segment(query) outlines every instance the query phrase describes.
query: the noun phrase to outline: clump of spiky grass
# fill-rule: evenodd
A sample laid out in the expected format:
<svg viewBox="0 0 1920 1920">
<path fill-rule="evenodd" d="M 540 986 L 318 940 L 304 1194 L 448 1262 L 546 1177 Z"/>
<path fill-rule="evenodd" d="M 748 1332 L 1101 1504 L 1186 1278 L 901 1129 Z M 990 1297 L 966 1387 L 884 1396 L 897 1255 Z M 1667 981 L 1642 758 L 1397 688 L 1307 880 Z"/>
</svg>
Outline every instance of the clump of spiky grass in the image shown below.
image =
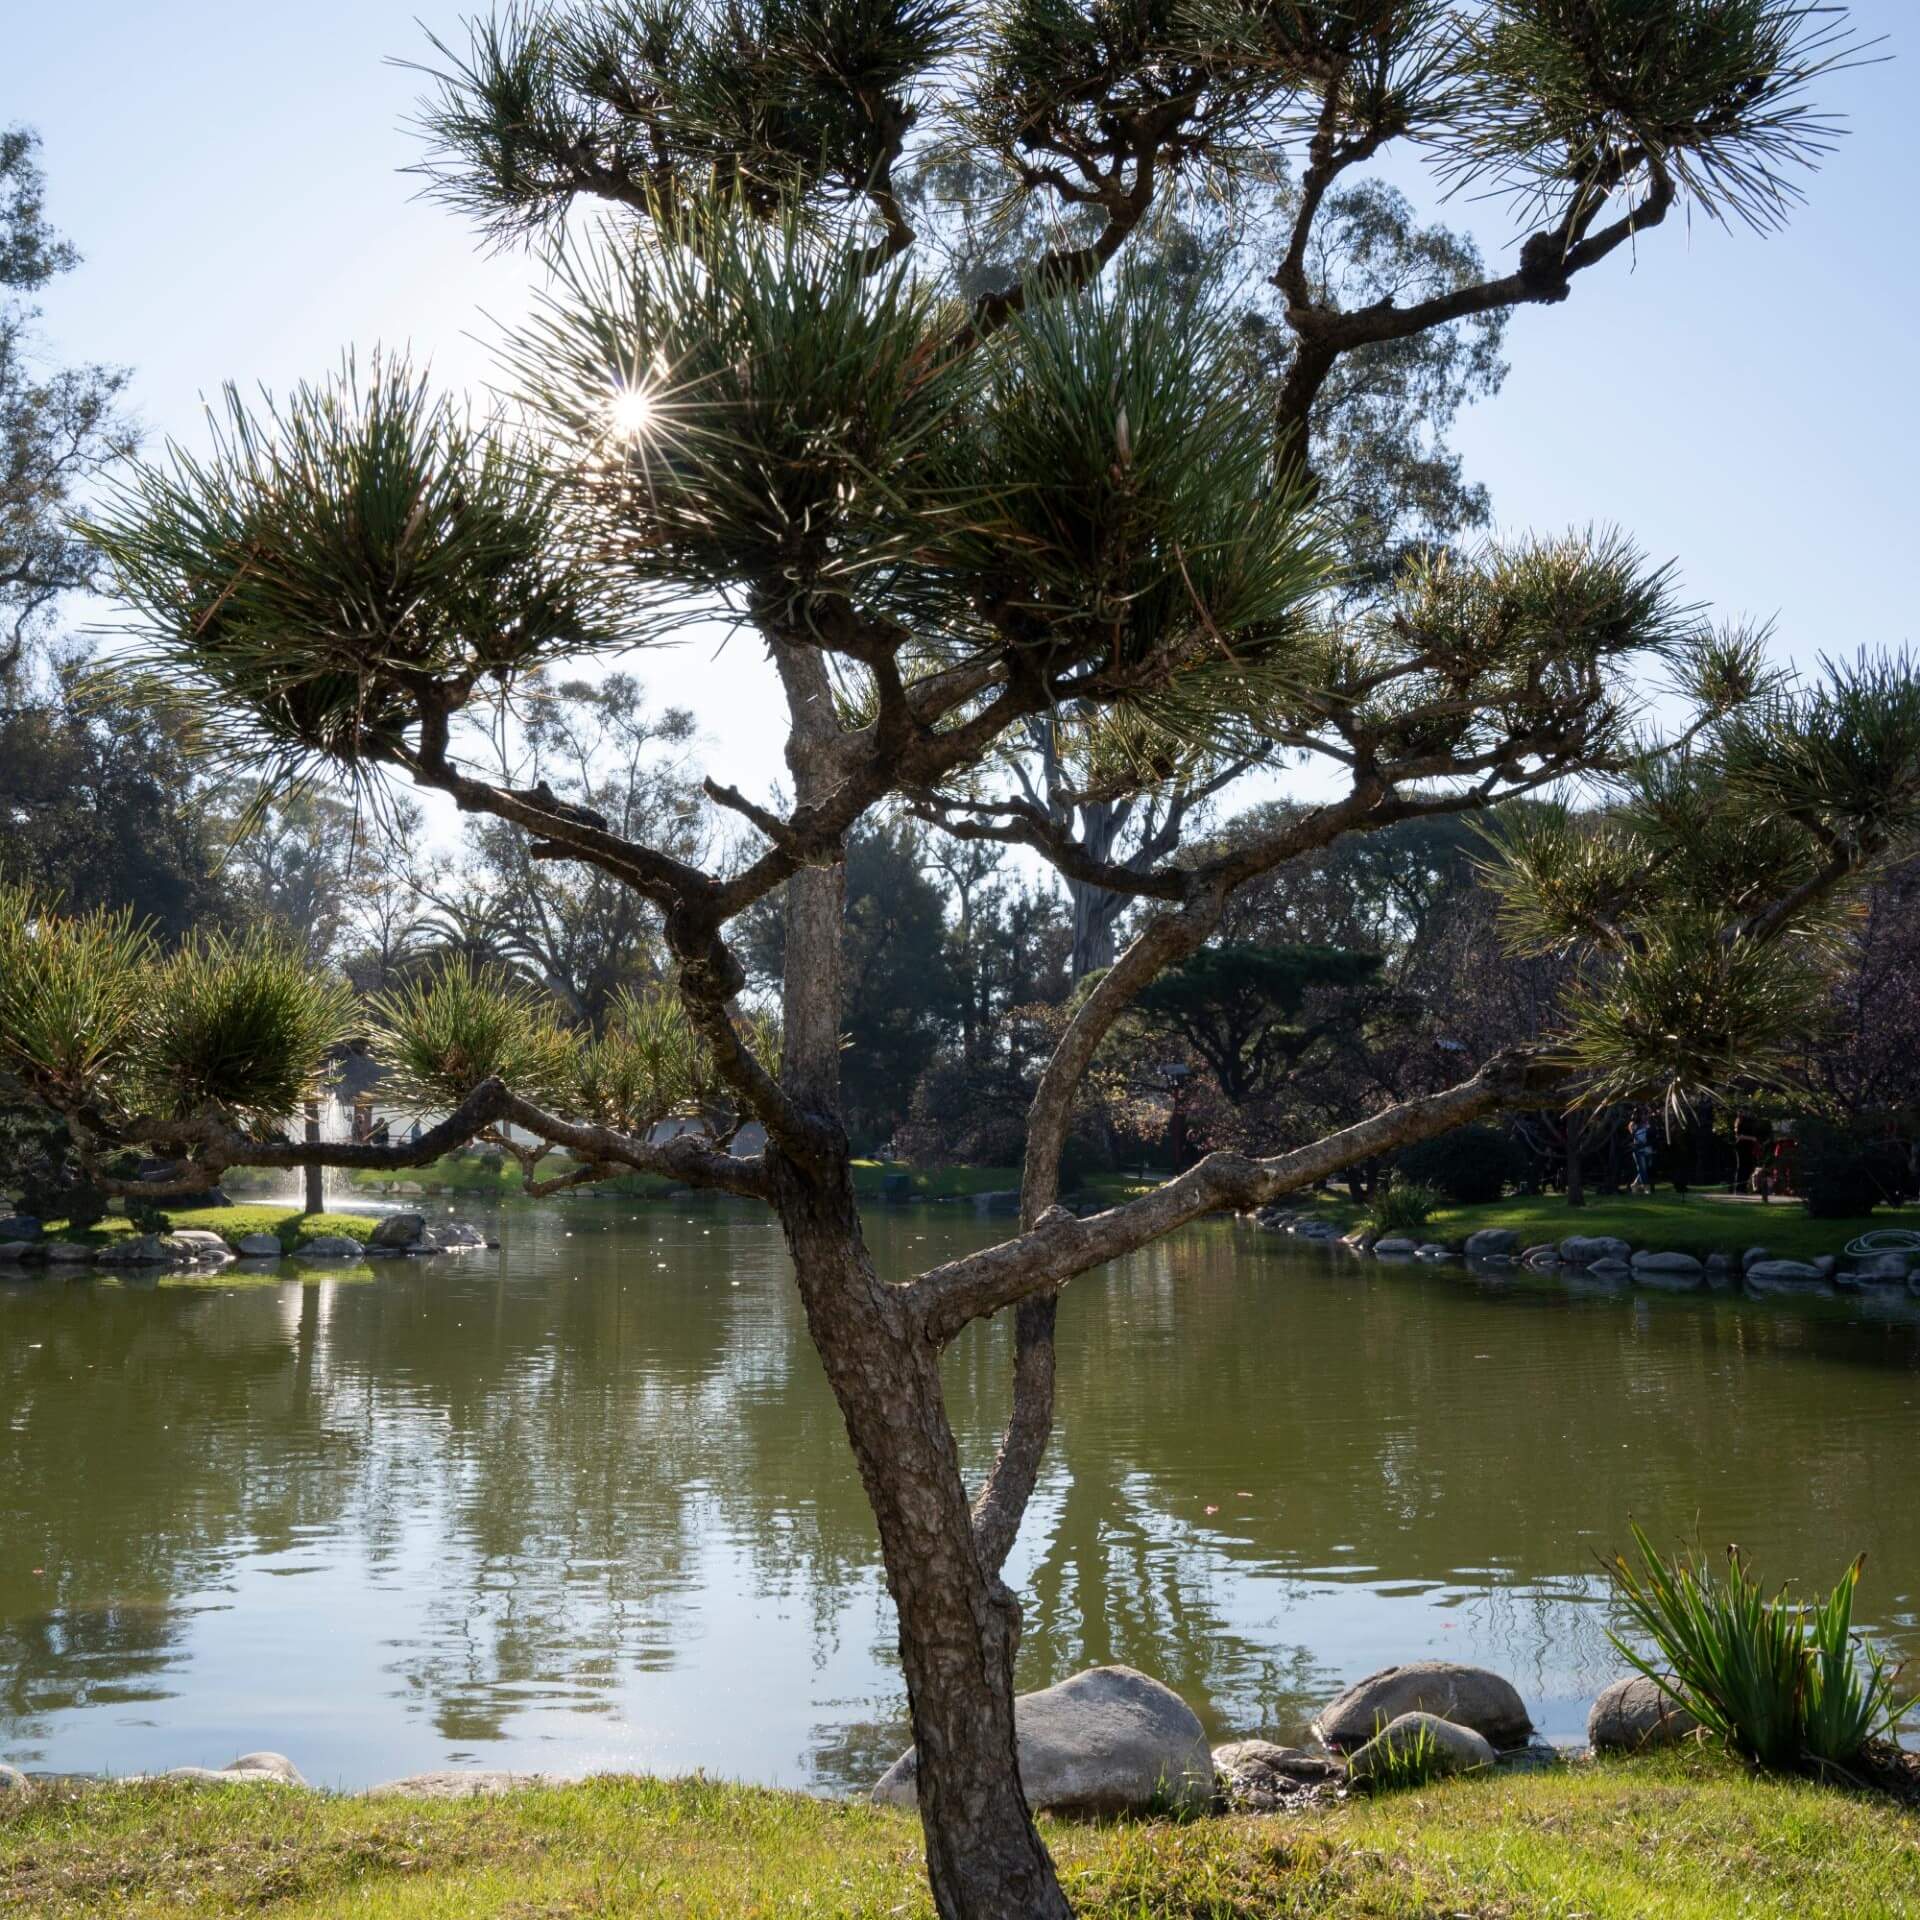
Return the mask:
<svg viewBox="0 0 1920 1920">
<path fill-rule="evenodd" d="M 1826 1599 L 1808 1606 L 1766 1594 L 1736 1547 L 1729 1548 L 1725 1569 L 1660 1553 L 1637 1525 L 1631 1530 L 1642 1564 L 1637 1570 L 1622 1554 L 1609 1565 L 1615 1589 L 1631 1621 L 1657 1650 L 1653 1659 L 1617 1635 L 1613 1641 L 1628 1660 L 1734 1752 L 1772 1770 L 1851 1766 L 1871 1738 L 1891 1733 L 1915 1702 L 1900 1696 L 1897 1671 L 1877 1647 L 1855 1640 L 1851 1611 L 1865 1556 L 1853 1561 Z"/>
<path fill-rule="evenodd" d="M 1444 1196 L 1435 1188 L 1424 1183 L 1395 1181 L 1375 1193 L 1370 1202 L 1365 1217 L 1367 1224 L 1381 1235 L 1414 1233 L 1423 1229 L 1429 1219 L 1444 1203 Z"/>
</svg>

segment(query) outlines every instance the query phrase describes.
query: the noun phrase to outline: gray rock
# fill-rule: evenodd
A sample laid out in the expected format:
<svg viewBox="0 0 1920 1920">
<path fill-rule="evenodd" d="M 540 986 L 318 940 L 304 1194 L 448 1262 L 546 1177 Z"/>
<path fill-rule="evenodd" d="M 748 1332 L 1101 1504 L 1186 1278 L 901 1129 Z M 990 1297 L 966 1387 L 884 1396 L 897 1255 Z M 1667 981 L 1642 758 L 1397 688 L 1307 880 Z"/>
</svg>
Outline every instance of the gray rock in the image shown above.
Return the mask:
<svg viewBox="0 0 1920 1920">
<path fill-rule="evenodd" d="M 1439 1714 L 1480 1734 L 1498 1748 L 1524 1744 L 1533 1729 L 1522 1698 L 1508 1681 L 1486 1669 L 1440 1661 L 1421 1661 L 1383 1669 L 1355 1683 L 1324 1708 L 1314 1723 L 1313 1732 L 1330 1749 L 1353 1750 L 1371 1739 L 1377 1730 L 1408 1713 Z"/>
<path fill-rule="evenodd" d="M 240 1237 L 235 1244 L 237 1252 L 244 1258 L 281 1258 L 283 1252 L 282 1245 L 277 1235 L 266 1233 L 252 1233 Z"/>
<path fill-rule="evenodd" d="M 1589 1276 L 1607 1279 L 1625 1279 L 1631 1277 L 1632 1269 L 1627 1261 L 1618 1259 L 1606 1259 L 1592 1262 L 1587 1269 Z"/>
<path fill-rule="evenodd" d="M 1629 1263 L 1632 1252 L 1630 1244 L 1623 1239 L 1612 1236 L 1571 1236 L 1561 1241 L 1559 1249 L 1563 1260 L 1569 1265 L 1588 1266 L 1603 1262 Z"/>
<path fill-rule="evenodd" d="M 487 1238 L 478 1228 L 466 1223 L 450 1222 L 446 1225 L 426 1228 L 414 1250 L 422 1252 L 457 1252 L 484 1249 L 488 1244 Z"/>
<path fill-rule="evenodd" d="M 1825 1291 L 1826 1279 L 1817 1266 L 1806 1262 L 1784 1259 L 1756 1261 L 1745 1270 L 1745 1284 L 1750 1290 L 1758 1292 L 1788 1292 Z"/>
<path fill-rule="evenodd" d="M 1837 1256 L 1824 1255 L 1816 1258 L 1812 1264 L 1822 1279 L 1831 1280 L 1837 1272 L 1839 1264 Z"/>
<path fill-rule="evenodd" d="M 1435 1773 L 1446 1774 L 1494 1766 L 1497 1757 L 1493 1745 L 1478 1731 L 1429 1712 L 1413 1711 L 1395 1717 L 1374 1737 L 1352 1754 L 1347 1765 L 1350 1779 L 1368 1780 L 1395 1751 L 1406 1753 L 1423 1734 L 1431 1741 Z"/>
<path fill-rule="evenodd" d="M 241 1755 L 222 1768 L 187 1766 L 170 1769 L 158 1776 L 143 1776 L 226 1785 L 271 1784 L 305 1789 L 308 1783 L 289 1759 L 278 1753 L 260 1751 Z"/>
<path fill-rule="evenodd" d="M 96 1257 L 101 1266 L 144 1265 L 166 1266 L 172 1263 L 173 1258 L 160 1234 L 135 1234 L 108 1243 L 101 1248 Z"/>
<path fill-rule="evenodd" d="M 42 1256 L 44 1249 L 41 1243 L 17 1239 L 13 1240 L 0 1239 L 0 1264 L 22 1263 L 31 1258 L 36 1259 Z"/>
<path fill-rule="evenodd" d="M 1525 1746 L 1498 1753 L 1495 1761 L 1496 1769 L 1503 1774 L 1529 1774 L 1553 1771 L 1564 1763 L 1565 1757 L 1559 1750 L 1547 1744 L 1536 1742 Z"/>
<path fill-rule="evenodd" d="M 392 1249 L 411 1249 L 425 1234 L 427 1225 L 424 1215 L 417 1212 L 396 1212 L 382 1219 L 375 1228 L 369 1240 L 369 1248 Z"/>
<path fill-rule="evenodd" d="M 78 1243 L 62 1240 L 45 1244 L 45 1257 L 51 1262 L 63 1264 L 91 1263 L 96 1257 L 94 1250 Z"/>
<path fill-rule="evenodd" d="M 1094 1813 L 1142 1811 L 1171 1803 L 1199 1809 L 1212 1804 L 1215 1768 L 1200 1721 L 1179 1697 L 1161 1683 L 1125 1666 L 1086 1670 L 1053 1687 L 1017 1697 L 1015 1705 L 1020 1774 L 1031 1807 Z M 873 1802 L 908 1807 L 917 1805 L 917 1752 L 909 1749 L 873 1788 Z"/>
<path fill-rule="evenodd" d="M 1698 1721 L 1663 1692 L 1650 1677 L 1636 1674 L 1617 1680 L 1601 1691 L 1590 1712 L 1587 1731 L 1589 1744 L 1597 1751 L 1640 1751 L 1676 1744 L 1698 1729 Z"/>
<path fill-rule="evenodd" d="M 11 1792 L 24 1792 L 29 1790 L 30 1784 L 26 1775 L 18 1769 L 0 1762 L 0 1799 Z"/>
<path fill-rule="evenodd" d="M 1452 1257 L 1454 1250 L 1442 1243 L 1430 1242 L 1417 1247 L 1418 1257 L 1429 1259 L 1444 1259 Z"/>
<path fill-rule="evenodd" d="M 1232 1812 L 1272 1812 L 1296 1805 L 1342 1774 L 1342 1768 L 1326 1754 L 1252 1738 L 1214 1748 L 1212 1757 L 1221 1798 Z"/>
<path fill-rule="evenodd" d="M 1869 1285 L 1899 1285 L 1908 1277 L 1911 1255 L 1897 1250 L 1873 1255 L 1857 1271 L 1857 1278 Z"/>
<path fill-rule="evenodd" d="M 1647 1275 L 1661 1275 L 1697 1280 L 1704 1276 L 1703 1263 L 1694 1255 L 1673 1251 L 1641 1251 L 1632 1255 L 1631 1265 L 1636 1277 Z"/>
<path fill-rule="evenodd" d="M 1396 1256 L 1411 1256 L 1418 1251 L 1417 1243 L 1411 1239 L 1403 1236 L 1389 1236 L 1373 1243 L 1373 1251 L 1377 1254 Z"/>
<path fill-rule="evenodd" d="M 296 1248 L 296 1257 L 317 1261 L 346 1260 L 358 1260 L 364 1257 L 364 1249 L 358 1238 L 342 1235 L 318 1235 Z"/>
<path fill-rule="evenodd" d="M 1741 1257 L 1741 1264 L 1743 1272 L 1757 1263 L 1772 1258 L 1770 1250 L 1762 1246 L 1752 1246 L 1745 1249 Z"/>
<path fill-rule="evenodd" d="M 397 1181 L 390 1184 L 387 1190 L 397 1196 L 418 1196 L 423 1194 L 425 1190 L 421 1183 L 410 1181 Z"/>
<path fill-rule="evenodd" d="M 1497 1228 L 1487 1228 L 1476 1231 L 1468 1237 L 1465 1243 L 1465 1254 L 1471 1258 L 1498 1258 L 1513 1256 L 1519 1245 L 1519 1234 L 1513 1230 Z"/>
<path fill-rule="evenodd" d="M 1546 1269 L 1555 1268 L 1562 1264 L 1559 1248 L 1553 1244 L 1548 1243 L 1527 1247 L 1521 1255 L 1522 1263 L 1534 1269 Z"/>
<path fill-rule="evenodd" d="M 270 1777 L 287 1785 L 306 1786 L 308 1782 L 291 1761 L 284 1754 L 263 1750 L 242 1754 L 230 1762 L 226 1771 L 236 1774 L 252 1774 Z"/>
<path fill-rule="evenodd" d="M 171 1260 L 184 1259 L 196 1265 L 223 1264 L 233 1258 L 233 1252 L 220 1234 L 209 1229 L 177 1228 L 162 1240 Z"/>
<path fill-rule="evenodd" d="M 25 1215 L 12 1215 L 0 1219 L 0 1242 L 19 1242 L 38 1241 L 42 1236 L 42 1223 L 36 1218 Z"/>
<path fill-rule="evenodd" d="M 378 1785 L 368 1790 L 368 1797 L 403 1797 L 433 1800 L 457 1800 L 495 1795 L 542 1784 L 547 1777 L 541 1774 L 486 1770 L 437 1770 L 401 1777 Z"/>
</svg>

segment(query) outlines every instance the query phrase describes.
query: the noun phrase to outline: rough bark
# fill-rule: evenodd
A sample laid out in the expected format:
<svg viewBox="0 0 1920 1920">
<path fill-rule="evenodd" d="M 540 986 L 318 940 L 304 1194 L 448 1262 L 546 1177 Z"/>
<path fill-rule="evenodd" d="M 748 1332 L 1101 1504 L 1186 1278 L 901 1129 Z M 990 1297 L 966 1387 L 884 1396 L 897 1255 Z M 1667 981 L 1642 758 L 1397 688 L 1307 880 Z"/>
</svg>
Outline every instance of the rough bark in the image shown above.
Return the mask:
<svg viewBox="0 0 1920 1920">
<path fill-rule="evenodd" d="M 919 1759 L 919 1798 L 930 1882 L 942 1920 L 1069 1920 L 1070 1910 L 1021 1792 L 1014 1730 L 1014 1661 L 1019 1635 L 1019 1605 L 978 1549 L 939 1374 L 940 1345 L 926 1338 L 909 1289 L 881 1281 L 864 1246 L 844 1137 L 837 1126 L 846 870 L 837 856 L 831 865 L 804 865 L 787 884 L 781 1091 L 820 1120 L 833 1120 L 834 1147 L 802 1164 L 774 1145 L 767 1154 L 772 1197 L 790 1249 L 810 1331 L 839 1405 L 879 1532 Z M 820 804 L 831 792 L 840 743 L 831 688 L 817 651 L 774 643 L 793 723 L 788 755 L 800 805 Z"/>
<path fill-rule="evenodd" d="M 1293 1152 L 1262 1159 L 1217 1151 L 1151 1192 L 1083 1220 L 1056 1204 L 1015 1238 L 928 1270 L 910 1285 L 931 1338 L 949 1341 L 972 1322 L 1059 1287 L 1074 1277 L 1147 1245 L 1212 1211 L 1255 1208 L 1313 1184 L 1359 1161 L 1442 1133 L 1506 1106 L 1539 1104 L 1542 1096 L 1565 1092 L 1563 1072 L 1543 1050 L 1522 1047 L 1497 1055 L 1469 1079 L 1440 1092 L 1410 1099 Z"/>
<path fill-rule="evenodd" d="M 844 1163 L 838 1180 L 826 1182 L 775 1157 L 775 1194 L 811 1332 L 839 1404 L 878 1528 L 889 1589 L 895 1603 L 919 1767 L 918 1788 L 930 1881 L 942 1920 L 1067 1920 L 1071 1912 L 1021 1791 L 1015 1742 L 1012 1674 L 1019 1630 L 1018 1603 L 978 1552 L 939 1374 L 939 1347 L 921 1332 L 907 1289 L 880 1281 L 866 1252 Z"/>
</svg>

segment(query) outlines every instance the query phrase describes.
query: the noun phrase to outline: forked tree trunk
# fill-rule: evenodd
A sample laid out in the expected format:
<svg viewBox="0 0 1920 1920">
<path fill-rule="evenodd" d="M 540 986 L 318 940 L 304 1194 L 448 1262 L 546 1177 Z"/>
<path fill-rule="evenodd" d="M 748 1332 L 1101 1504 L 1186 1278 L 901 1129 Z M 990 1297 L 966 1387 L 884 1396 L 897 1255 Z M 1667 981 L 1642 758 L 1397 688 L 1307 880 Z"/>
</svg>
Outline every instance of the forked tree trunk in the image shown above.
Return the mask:
<svg viewBox="0 0 1920 1920">
<path fill-rule="evenodd" d="M 787 882 L 781 1088 L 794 1103 L 831 1127 L 838 1145 L 799 1164 L 770 1140 L 767 1161 L 810 1332 L 839 1405 L 877 1526 L 897 1623 L 918 1762 L 918 1790 L 929 1878 L 941 1920 L 1071 1920 L 1071 1912 L 1020 1789 L 1014 1731 L 1013 1672 L 1019 1627 L 1018 1605 L 979 1551 L 941 1386 L 938 1347 L 872 1268 L 856 1208 L 838 1098 L 846 874 L 839 861 L 802 868 Z M 832 789 L 837 725 L 832 688 L 818 653 L 781 644 L 773 649 L 788 695 L 793 729 L 787 754 L 801 803 L 816 802 Z"/>
<path fill-rule="evenodd" d="M 829 1182 L 774 1157 L 776 1198 L 813 1339 L 835 1393 L 878 1527 L 888 1584 L 898 1615 L 899 1643 L 918 1755 L 918 1790 L 932 1891 L 941 1920 L 1070 1920 L 1071 1911 L 1024 1799 L 1018 1773 L 1013 1704 L 1019 1605 L 979 1554 L 940 1380 L 938 1347 L 918 1330 L 876 1274 L 863 1243 L 848 1168 Z"/>
</svg>

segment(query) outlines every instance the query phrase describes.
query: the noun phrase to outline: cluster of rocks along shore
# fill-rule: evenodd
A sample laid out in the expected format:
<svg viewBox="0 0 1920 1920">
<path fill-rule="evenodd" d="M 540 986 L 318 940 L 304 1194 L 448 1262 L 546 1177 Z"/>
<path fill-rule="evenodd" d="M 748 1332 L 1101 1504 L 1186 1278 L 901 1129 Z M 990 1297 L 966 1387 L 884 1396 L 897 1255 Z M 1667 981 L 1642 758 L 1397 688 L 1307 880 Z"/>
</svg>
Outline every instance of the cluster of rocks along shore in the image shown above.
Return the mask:
<svg viewBox="0 0 1920 1920">
<path fill-rule="evenodd" d="M 1674 1291 L 1740 1288 L 1753 1295 L 1908 1290 L 1920 1297 L 1920 1254 L 1903 1251 L 1877 1252 L 1855 1260 L 1829 1254 L 1810 1261 L 1775 1258 L 1766 1246 L 1748 1246 L 1740 1256 L 1715 1251 L 1702 1258 L 1688 1252 L 1635 1247 L 1622 1237 L 1573 1235 L 1557 1242 L 1524 1244 L 1518 1231 L 1500 1228 L 1481 1229 L 1459 1244 L 1380 1233 L 1364 1225 L 1343 1235 L 1337 1226 L 1316 1213 L 1274 1206 L 1247 1215 L 1260 1229 L 1389 1261 L 1460 1260 L 1485 1268 L 1518 1266 L 1537 1271 L 1575 1270 L 1591 1277 Z"/>
<path fill-rule="evenodd" d="M 132 1233 L 95 1245 L 45 1237 L 40 1221 L 20 1214 L 0 1220 L 0 1267 L 33 1263 L 61 1266 L 216 1271 L 238 1261 L 254 1270 L 287 1257 L 277 1235 L 264 1232 L 227 1235 L 206 1228 L 176 1227 L 164 1233 Z M 431 1224 L 418 1212 L 398 1212 L 383 1217 L 365 1242 L 349 1235 L 314 1235 L 297 1245 L 290 1258 L 311 1264 L 357 1263 L 366 1259 L 464 1252 L 498 1246 L 477 1227 L 455 1221 Z"/>
<path fill-rule="evenodd" d="M 1315 1716 L 1311 1745 L 1297 1747 L 1251 1738 L 1210 1748 L 1200 1720 L 1172 1688 L 1127 1666 L 1097 1667 L 1015 1700 L 1022 1783 L 1032 1807 L 1069 1814 L 1288 1811 L 1365 1783 L 1391 1754 L 1419 1740 L 1433 1772 L 1532 1770 L 1577 1756 L 1539 1743 L 1522 1697 L 1508 1681 L 1489 1670 L 1450 1662 L 1422 1661 L 1382 1669 L 1345 1689 Z M 1587 1726 L 1592 1751 L 1631 1752 L 1674 1744 L 1696 1730 L 1696 1723 L 1649 1679 L 1635 1675 L 1612 1684 L 1595 1700 Z M 370 1794 L 442 1799 L 475 1796 L 553 1782 L 553 1776 L 490 1770 L 442 1770 L 401 1777 L 367 1790 Z M 310 1784 L 286 1756 L 265 1751 L 243 1754 L 223 1767 L 188 1766 L 137 1778 L 308 1788 Z M 871 1790 L 875 1803 L 912 1808 L 916 1803 L 916 1755 L 910 1748 Z M 20 1771 L 0 1765 L 0 1793 L 31 1784 Z"/>
</svg>

